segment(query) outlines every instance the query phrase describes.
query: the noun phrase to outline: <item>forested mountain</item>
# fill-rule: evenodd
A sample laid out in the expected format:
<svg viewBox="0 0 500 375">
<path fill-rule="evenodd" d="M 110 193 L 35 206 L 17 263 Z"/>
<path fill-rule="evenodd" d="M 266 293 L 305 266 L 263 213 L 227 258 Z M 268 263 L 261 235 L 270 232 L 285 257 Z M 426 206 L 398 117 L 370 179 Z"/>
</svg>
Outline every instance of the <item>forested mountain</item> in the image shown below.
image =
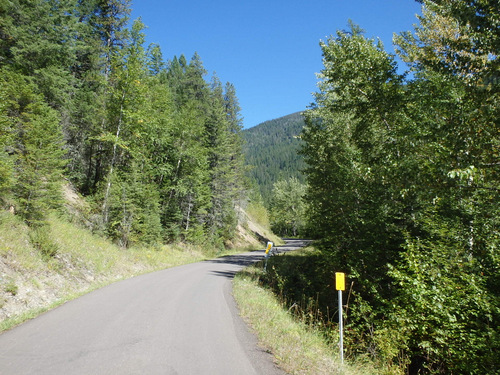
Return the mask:
<svg viewBox="0 0 500 375">
<path fill-rule="evenodd" d="M 302 141 L 299 137 L 305 124 L 304 119 L 300 112 L 298 112 L 276 119 L 264 122 L 256 126 L 242 131 L 242 135 L 245 142 L 243 148 L 246 160 L 246 164 L 250 166 L 250 175 L 259 186 L 264 202 L 269 206 L 273 184 L 281 179 L 287 179 L 294 177 L 301 181 L 305 180 L 301 171 L 305 168 L 303 158 L 298 152 L 301 146 Z"/>
<path fill-rule="evenodd" d="M 145 46 L 144 26 L 140 20 L 129 23 L 130 0 L 42 0 L 37 2 L 14 0 L 2 3 L 0 12 L 0 204 L 21 216 L 34 229 L 42 234 L 47 211 L 61 206 L 61 185 L 66 178 L 93 204 L 88 218 L 95 230 L 105 234 L 124 246 L 136 243 L 152 243 L 177 240 L 206 241 L 218 244 L 232 237 L 237 223 L 235 206 L 243 190 L 243 162 L 240 137 L 241 123 L 240 109 L 233 84 L 222 84 L 215 76 L 207 83 L 201 58 L 196 53 L 189 62 L 183 55 L 164 62 L 159 45 Z"/>
</svg>

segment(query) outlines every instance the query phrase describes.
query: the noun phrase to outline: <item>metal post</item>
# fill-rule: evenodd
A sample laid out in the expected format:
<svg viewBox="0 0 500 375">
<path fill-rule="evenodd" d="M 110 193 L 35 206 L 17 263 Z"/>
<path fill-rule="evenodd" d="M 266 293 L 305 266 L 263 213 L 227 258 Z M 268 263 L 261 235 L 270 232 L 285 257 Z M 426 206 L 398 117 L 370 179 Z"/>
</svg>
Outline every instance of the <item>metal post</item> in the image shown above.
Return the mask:
<svg viewBox="0 0 500 375">
<path fill-rule="evenodd" d="M 339 336 L 340 336 L 339 340 L 340 356 L 341 363 L 342 365 L 344 360 L 343 339 L 343 319 L 342 314 L 343 310 L 342 301 L 342 290 L 338 290 L 338 299 L 339 319 Z"/>
<path fill-rule="evenodd" d="M 273 251 L 271 251 L 274 244 L 272 244 L 274 243 L 269 241 L 267 244 L 267 247 L 265 251 L 265 261 L 264 272 L 267 272 L 267 265 L 268 259 L 270 256 L 272 252 Z"/>
</svg>

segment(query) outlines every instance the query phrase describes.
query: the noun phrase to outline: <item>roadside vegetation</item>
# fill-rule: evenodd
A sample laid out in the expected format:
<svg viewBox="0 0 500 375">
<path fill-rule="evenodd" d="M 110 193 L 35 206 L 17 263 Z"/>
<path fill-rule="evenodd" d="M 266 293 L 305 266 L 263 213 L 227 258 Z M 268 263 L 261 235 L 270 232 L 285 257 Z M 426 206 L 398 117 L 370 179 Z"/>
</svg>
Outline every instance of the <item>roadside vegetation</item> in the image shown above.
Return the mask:
<svg viewBox="0 0 500 375">
<path fill-rule="evenodd" d="M 268 272 L 260 281 L 276 294 L 301 319 L 314 326 L 322 326 L 327 336 L 335 325 L 337 312 L 331 298 L 334 271 L 346 272 L 349 282 L 345 305 L 346 350 L 350 361 L 368 358 L 381 370 L 412 374 L 500 374 L 500 231 L 500 139 L 499 32 L 500 14 L 497 1 L 470 2 L 466 1 L 436 0 L 425 2 L 414 30 L 395 35 L 393 40 L 399 59 L 407 64 L 404 72 L 395 55 L 387 51 L 380 41 L 367 37 L 363 28 L 350 22 L 348 30 L 340 30 L 320 43 L 323 59 L 315 101 L 304 114 L 305 124 L 301 137 L 305 167 L 306 187 L 293 179 L 275 183 L 270 208 L 271 225 L 281 234 L 304 233 L 315 240 L 316 251 L 308 255 L 285 257 L 268 268 Z M 291 211 L 303 212 L 305 218 L 286 216 Z"/>
<path fill-rule="evenodd" d="M 0 207 L 19 215 L 31 229 L 31 240 L 49 255 L 53 250 L 47 240 L 47 215 L 51 209 L 59 210 L 64 202 L 61 192 L 63 184 L 69 182 L 89 205 L 87 223 L 94 233 L 105 236 L 121 247 L 145 246 L 181 242 L 224 248 L 229 246 L 235 236 L 238 223 L 238 208 L 247 201 L 248 184 L 245 174 L 241 137 L 242 119 L 235 87 L 219 80 L 215 73 L 209 78 L 199 55 L 195 53 L 189 61 L 183 54 L 165 61 L 159 45 L 146 45 L 145 25 L 140 20 L 130 21 L 131 0 L 111 0 L 68 1 L 42 0 L 34 7 L 29 1 L 4 1 L 0 13 Z"/>
<path fill-rule="evenodd" d="M 314 252 L 278 258 L 259 279 L 301 320 L 321 329 L 329 337 L 337 322 L 333 285 L 335 271 L 347 273 L 349 290 L 345 302 L 346 351 L 350 362 L 368 357 L 380 371 L 414 374 L 499 374 L 500 266 L 500 144 L 499 135 L 500 101 L 498 79 L 500 34 L 496 32 L 500 14 L 496 1 L 477 2 L 437 0 L 423 2 L 422 14 L 413 32 L 404 32 L 394 37 L 395 50 L 408 69 L 403 72 L 395 55 L 388 52 L 379 40 L 367 38 L 363 29 L 350 21 L 349 30 L 340 30 L 320 43 L 323 59 L 315 101 L 304 114 L 305 124 L 301 137 L 305 167 L 306 187 L 292 180 L 275 184 L 271 201 L 271 225 L 280 233 L 294 233 L 301 218 L 290 219 L 281 209 L 304 213 L 304 227 L 298 231 L 316 239 Z M 294 204 L 302 196 L 306 207 Z"/>
<path fill-rule="evenodd" d="M 0 291 L 0 331 L 8 329 L 47 310 L 90 291 L 116 281 L 144 273 L 211 258 L 228 253 L 214 247 L 210 248 L 181 243 L 157 246 L 136 246 L 128 248 L 119 247 L 105 238 L 92 234 L 89 230 L 73 224 L 54 214 L 49 217 L 42 240 L 36 245 L 32 245 L 31 230 L 19 217 L 6 212 L 0 212 Z M 41 250 L 45 246 L 50 246 L 51 252 Z"/>
<path fill-rule="evenodd" d="M 182 54 L 165 61 L 159 45 L 145 45 L 145 27 L 139 19 L 130 23 L 131 0 L 40 0 L 35 8 L 29 1 L 11 0 L 0 9 L 0 277 L 0 317 L 3 329 L 76 295 L 121 278 L 223 254 L 226 249 L 260 246 L 268 240 L 280 243 L 268 227 L 285 236 L 308 235 L 315 239 L 316 249 L 272 259 L 266 274 L 253 267 L 235 281 L 267 302 L 243 297 L 258 306 L 253 312 L 248 306 L 241 308 L 254 324 L 273 322 L 263 330 L 277 338 L 264 340 L 286 369 L 296 373 L 334 371 L 336 310 L 332 298 L 333 271 L 346 272 L 350 287 L 346 302 L 346 348 L 349 365 L 371 361 L 361 373 L 458 374 L 500 374 L 500 84 L 500 13 L 497 0 L 422 0 L 423 11 L 414 30 L 394 36 L 396 51 L 408 70 L 402 73 L 395 55 L 353 23 L 320 43 L 323 65 L 314 102 L 307 111 L 265 124 L 248 134 L 250 146 L 264 158 L 254 162 L 262 194 L 251 191 L 243 158 L 242 121 L 235 86 L 208 75 L 197 52 L 189 61 Z M 289 129 L 270 140 L 276 149 L 264 151 L 256 142 L 271 132 L 265 127 Z M 283 332 L 312 343 L 310 349 L 284 339 Z M 272 312 L 258 323 L 259 313 L 267 304 Z M 273 292 L 287 311 L 269 299 Z M 277 161 L 286 174 L 265 160 Z M 296 328 L 292 315 L 301 323 Z"/>
<path fill-rule="evenodd" d="M 35 7 L 30 1 L 3 1 L 0 11 L 0 192 L 0 314 L 3 320 L 23 312 L 46 307 L 54 302 L 118 279 L 149 271 L 212 257 L 229 249 L 255 245 L 271 236 L 263 233 L 258 241 L 248 226 L 244 211 L 250 200 L 243 158 L 241 133 L 242 119 L 235 87 L 219 80 L 214 72 L 208 80 L 200 55 L 195 52 L 190 60 L 183 55 L 164 59 L 159 45 L 146 45 L 145 25 L 139 20 L 130 20 L 131 0 L 109 0 L 70 1 L 40 0 Z"/>
<path fill-rule="evenodd" d="M 320 374 L 369 374 L 373 375 L 384 374 L 403 374 L 398 367 L 390 364 L 376 362 L 367 352 L 365 356 L 353 356 L 348 349 L 344 365 L 340 363 L 338 346 L 339 338 L 336 322 L 332 321 L 335 314 L 336 295 L 335 291 L 328 295 L 332 281 L 323 277 L 331 273 L 330 269 L 322 275 L 314 275 L 316 263 L 320 258 L 315 250 L 309 248 L 280 256 L 274 256 L 269 259 L 268 272 L 264 273 L 262 262 L 247 268 L 236 275 L 233 284 L 233 293 L 240 309 L 241 316 L 245 319 L 259 338 L 259 343 L 266 349 L 273 353 L 277 364 L 289 374 L 315 375 Z"/>
<path fill-rule="evenodd" d="M 354 343 L 359 354 L 370 353 L 376 358 L 390 362 L 403 361 L 409 374 L 500 374 L 500 268 L 500 139 L 499 32 L 500 14 L 497 1 L 478 2 L 437 0 L 426 1 L 414 31 L 394 36 L 396 51 L 410 70 L 401 74 L 395 56 L 385 50 L 381 42 L 367 37 L 360 27 L 351 22 L 349 31 L 341 30 L 321 43 L 323 66 L 314 105 L 305 113 L 306 125 L 302 134 L 308 186 L 306 194 L 308 225 L 311 235 L 318 239 L 321 261 L 307 278 L 313 280 L 323 272 L 324 265 L 333 265 L 353 281 L 346 338 Z"/>
<path fill-rule="evenodd" d="M 64 212 L 53 212 L 48 217 L 42 231 L 34 235 L 32 228 L 24 222 L 22 218 L 7 211 L 0 211 L 0 333 L 76 297 L 116 281 L 145 273 L 239 252 L 264 248 L 265 241 L 270 240 L 278 244 L 284 243 L 270 231 L 265 209 L 258 204 L 252 204 L 250 212 L 239 211 L 240 219 L 237 233 L 231 246 L 227 248 L 178 242 L 173 244 L 120 247 L 105 237 L 97 235 L 83 225 L 81 211 L 85 201 L 73 197 L 71 203 Z"/>
</svg>

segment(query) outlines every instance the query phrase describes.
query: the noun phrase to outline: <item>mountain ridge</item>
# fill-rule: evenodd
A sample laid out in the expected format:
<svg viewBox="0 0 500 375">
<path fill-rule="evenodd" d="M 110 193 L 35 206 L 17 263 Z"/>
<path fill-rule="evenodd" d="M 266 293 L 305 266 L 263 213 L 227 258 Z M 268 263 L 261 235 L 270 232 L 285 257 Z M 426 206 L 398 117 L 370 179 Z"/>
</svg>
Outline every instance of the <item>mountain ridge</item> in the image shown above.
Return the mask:
<svg viewBox="0 0 500 375">
<path fill-rule="evenodd" d="M 287 179 L 294 177 L 303 182 L 304 177 L 301 171 L 306 167 L 302 157 L 298 152 L 302 146 L 302 141 L 299 137 L 305 124 L 304 118 L 301 111 L 263 122 L 251 128 L 242 131 L 242 137 L 244 141 L 243 151 L 245 155 L 246 164 L 252 167 L 249 173 L 252 180 L 254 180 L 258 186 L 266 207 L 270 205 L 273 184 L 281 179 Z"/>
</svg>

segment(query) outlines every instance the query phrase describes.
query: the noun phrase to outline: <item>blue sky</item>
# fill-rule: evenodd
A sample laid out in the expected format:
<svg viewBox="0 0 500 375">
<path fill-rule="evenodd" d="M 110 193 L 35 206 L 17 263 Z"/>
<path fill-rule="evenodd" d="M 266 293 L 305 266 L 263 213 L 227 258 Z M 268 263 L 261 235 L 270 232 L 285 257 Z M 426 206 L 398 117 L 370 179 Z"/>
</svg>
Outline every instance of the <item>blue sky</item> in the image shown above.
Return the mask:
<svg viewBox="0 0 500 375">
<path fill-rule="evenodd" d="M 312 93 L 317 91 L 315 74 L 322 69 L 320 43 L 339 29 L 346 29 L 349 18 L 363 28 L 368 37 L 380 38 L 388 51 L 393 52 L 392 39 L 393 34 L 412 29 L 417 20 L 415 15 L 420 12 L 420 4 L 411 0 L 166 0 L 132 0 L 132 20 L 141 17 L 146 27 L 147 43 L 160 44 L 165 61 L 184 54 L 189 62 L 195 51 L 200 55 L 206 70 L 211 74 L 215 72 L 222 82 L 234 83 L 240 104 L 245 128 L 251 127 L 265 121 L 303 110 L 313 101 Z"/>
</svg>

